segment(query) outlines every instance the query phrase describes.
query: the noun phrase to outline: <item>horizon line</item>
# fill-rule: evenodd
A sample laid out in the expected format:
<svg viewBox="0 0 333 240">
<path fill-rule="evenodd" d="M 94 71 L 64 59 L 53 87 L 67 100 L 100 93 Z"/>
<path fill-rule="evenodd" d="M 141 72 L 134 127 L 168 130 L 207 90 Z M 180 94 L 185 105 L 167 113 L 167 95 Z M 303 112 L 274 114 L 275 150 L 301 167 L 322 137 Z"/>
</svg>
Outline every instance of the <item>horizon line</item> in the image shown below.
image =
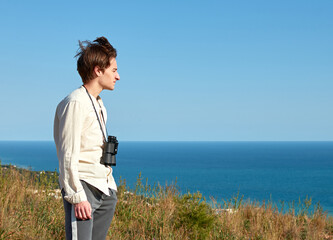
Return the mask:
<svg viewBox="0 0 333 240">
<path fill-rule="evenodd" d="M 333 142 L 333 138 L 332 140 L 119 140 L 118 138 L 118 141 L 125 142 Z M 55 140 L 6 140 L 0 139 L 0 142 L 52 142 Z"/>
</svg>

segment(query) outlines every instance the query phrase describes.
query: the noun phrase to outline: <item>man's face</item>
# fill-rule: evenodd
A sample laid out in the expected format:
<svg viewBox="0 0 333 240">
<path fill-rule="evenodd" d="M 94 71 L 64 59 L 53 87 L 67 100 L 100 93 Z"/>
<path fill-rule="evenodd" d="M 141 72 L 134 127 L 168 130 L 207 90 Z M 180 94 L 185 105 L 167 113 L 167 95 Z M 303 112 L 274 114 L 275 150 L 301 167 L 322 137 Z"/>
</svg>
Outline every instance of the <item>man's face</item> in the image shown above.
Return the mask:
<svg viewBox="0 0 333 240">
<path fill-rule="evenodd" d="M 120 80 L 120 77 L 117 71 L 117 64 L 116 59 L 113 58 L 110 62 L 110 66 L 109 67 L 105 69 L 104 73 L 100 76 L 99 83 L 102 87 L 104 89 L 110 90 L 114 90 L 115 84 L 117 80 Z"/>
</svg>

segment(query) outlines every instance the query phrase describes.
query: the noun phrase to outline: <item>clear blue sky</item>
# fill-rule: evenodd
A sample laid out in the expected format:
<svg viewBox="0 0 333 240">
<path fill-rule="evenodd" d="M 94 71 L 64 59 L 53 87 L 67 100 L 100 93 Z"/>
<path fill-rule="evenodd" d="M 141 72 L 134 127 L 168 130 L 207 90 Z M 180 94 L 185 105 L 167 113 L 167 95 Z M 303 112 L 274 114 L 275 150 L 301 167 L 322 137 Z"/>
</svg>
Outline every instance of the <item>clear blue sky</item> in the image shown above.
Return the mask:
<svg viewBox="0 0 333 240">
<path fill-rule="evenodd" d="M 74 56 L 78 47 L 78 40 L 92 40 L 100 36 L 106 36 L 118 51 L 118 65 L 121 78 L 113 92 L 103 92 L 101 95 L 109 113 L 108 129 L 121 140 L 194 140 L 249 141 L 294 141 L 333 140 L 333 0 L 311 1 L 302 0 L 288 1 L 247 1 L 144 1 L 137 1 L 42 1 L 0 1 L 0 68 L 1 72 L 0 89 L 0 140 L 52 140 L 53 117 L 57 103 L 70 92 L 82 84 L 76 69 L 76 61 Z"/>
</svg>

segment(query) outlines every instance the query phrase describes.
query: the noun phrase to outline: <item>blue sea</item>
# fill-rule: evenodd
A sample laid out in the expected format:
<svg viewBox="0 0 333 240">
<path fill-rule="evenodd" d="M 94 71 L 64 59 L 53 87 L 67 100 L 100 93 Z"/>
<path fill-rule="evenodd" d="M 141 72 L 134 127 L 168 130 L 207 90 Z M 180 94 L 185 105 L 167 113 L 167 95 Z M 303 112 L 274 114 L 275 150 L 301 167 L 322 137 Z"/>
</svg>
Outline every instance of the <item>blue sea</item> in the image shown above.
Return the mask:
<svg viewBox="0 0 333 240">
<path fill-rule="evenodd" d="M 333 215 L 333 142 L 120 142 L 117 158 L 117 165 L 114 169 L 114 177 L 118 183 L 120 178 L 126 179 L 127 185 L 133 188 L 141 171 L 145 183 L 147 177 L 149 184 L 159 183 L 162 185 L 176 183 L 182 193 L 200 191 L 208 200 L 211 196 L 217 201 L 229 200 L 238 194 L 244 198 L 260 202 L 272 201 L 278 205 L 283 201 L 285 204 L 311 197 L 314 204 L 318 202 L 329 215 Z M 21 167 L 30 167 L 34 170 L 47 170 L 54 171 L 59 167 L 54 143 L 50 141 L 0 141 L 0 154 L 1 164 L 12 164 Z"/>
</svg>

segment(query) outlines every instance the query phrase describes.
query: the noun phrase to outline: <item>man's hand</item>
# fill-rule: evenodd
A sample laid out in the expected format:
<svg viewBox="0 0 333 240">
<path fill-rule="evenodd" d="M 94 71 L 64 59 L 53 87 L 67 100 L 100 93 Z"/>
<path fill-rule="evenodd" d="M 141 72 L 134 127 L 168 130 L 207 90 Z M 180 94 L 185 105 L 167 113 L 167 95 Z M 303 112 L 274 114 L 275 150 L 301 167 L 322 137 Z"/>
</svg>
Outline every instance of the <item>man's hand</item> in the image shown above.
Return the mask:
<svg viewBox="0 0 333 240">
<path fill-rule="evenodd" d="M 74 205 L 75 214 L 76 218 L 84 220 L 91 219 L 91 206 L 89 202 L 88 201 L 84 201 Z"/>
</svg>

